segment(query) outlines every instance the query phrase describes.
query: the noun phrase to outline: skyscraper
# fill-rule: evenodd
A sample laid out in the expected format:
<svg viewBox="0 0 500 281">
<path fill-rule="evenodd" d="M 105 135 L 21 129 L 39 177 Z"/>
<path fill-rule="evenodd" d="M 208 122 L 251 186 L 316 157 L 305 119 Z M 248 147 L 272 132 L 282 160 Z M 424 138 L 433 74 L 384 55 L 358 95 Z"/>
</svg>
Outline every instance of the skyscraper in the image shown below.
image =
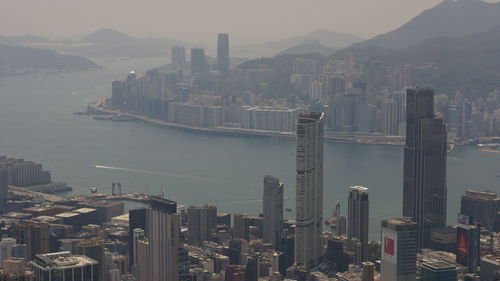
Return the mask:
<svg viewBox="0 0 500 281">
<path fill-rule="evenodd" d="M 205 205 L 201 206 L 190 206 L 187 211 L 188 221 L 188 241 L 193 244 L 200 245 L 204 241 L 210 240 L 210 239 L 215 233 L 217 225 L 217 206 L 212 206 Z"/>
<path fill-rule="evenodd" d="M 138 262 L 135 259 L 136 254 L 135 253 L 136 248 L 134 246 L 134 229 L 142 229 L 147 236 L 146 221 L 146 208 L 139 208 L 137 209 L 133 209 L 129 211 L 129 234 L 128 239 L 129 243 L 129 256 L 130 266 Z"/>
<path fill-rule="evenodd" d="M 410 218 L 395 218 L 391 219 L 386 219 L 382 221 L 382 225 L 381 266 L 381 280 L 388 281 L 416 281 L 416 275 L 417 243 L 417 224 Z"/>
<path fill-rule="evenodd" d="M 482 225 L 480 226 L 487 227 L 491 232 L 495 224 L 495 217 L 497 212 L 500 212 L 500 199 L 496 193 L 492 192 L 472 190 L 467 190 L 461 199 L 461 214 L 471 216 L 476 223 Z"/>
<path fill-rule="evenodd" d="M 146 226 L 149 245 L 147 257 L 148 263 L 148 280 L 169 281 L 178 281 L 179 277 L 179 268 L 178 264 L 179 250 L 179 239 L 180 225 L 178 216 L 176 212 L 177 203 L 160 197 L 154 197 L 151 201 L 151 208 L 146 209 Z"/>
<path fill-rule="evenodd" d="M 323 146 L 324 124 L 324 114 L 320 112 L 309 113 L 301 114 L 298 119 L 297 126 L 296 165 L 296 228 L 295 251 L 295 265 L 298 266 L 310 267 L 316 265 L 320 260 L 322 252 L 321 233 L 322 235 L 323 217 L 322 211 L 323 207 Z"/>
<path fill-rule="evenodd" d="M 228 34 L 226 33 L 220 33 L 219 35 L 218 33 L 217 48 L 217 70 L 222 73 L 224 73 L 228 72 L 229 68 L 229 41 Z"/>
<path fill-rule="evenodd" d="M 198 48 L 195 48 L 191 49 L 191 74 L 194 75 L 199 74 L 203 74 L 206 72 L 207 68 L 206 62 L 205 60 L 204 49 Z"/>
<path fill-rule="evenodd" d="M 369 218 L 369 211 L 368 188 L 360 186 L 352 186 L 349 191 L 348 208 L 348 239 L 355 238 L 359 239 L 362 245 L 362 252 L 361 257 L 362 261 L 368 261 L 368 250 Z"/>
<path fill-rule="evenodd" d="M 98 263 L 97 267 L 99 279 L 103 281 L 107 280 L 107 275 L 104 268 L 105 258 L 104 250 L 105 242 L 102 238 L 90 238 L 80 242 L 77 248 L 77 253 L 88 257 L 94 260 Z"/>
<path fill-rule="evenodd" d="M 185 48 L 182 46 L 173 46 L 171 49 L 171 64 L 174 69 L 184 69 L 186 65 L 186 59 Z"/>
<path fill-rule="evenodd" d="M 456 232 L 457 237 L 456 240 L 456 261 L 457 263 L 468 267 L 468 273 L 475 273 L 479 264 L 480 258 L 480 229 L 479 225 L 473 225 L 469 216 L 458 215 L 458 222 Z"/>
<path fill-rule="evenodd" d="M 441 119 L 434 117 L 434 90 L 427 88 L 408 88 L 407 93 L 406 120 L 406 143 L 404 151 L 403 216 L 412 218 L 418 225 L 417 239 L 419 248 L 429 246 L 431 229 L 446 227 L 446 206 L 447 192 L 446 183 L 447 135 L 445 125 Z"/>
<path fill-rule="evenodd" d="M 0 165 L 0 212 L 4 213 L 4 208 L 6 207 L 8 194 L 8 173 L 7 166 L 5 165 Z"/>
<path fill-rule="evenodd" d="M 283 230 L 283 183 L 280 183 L 279 178 L 267 175 L 264 177 L 263 188 L 263 239 L 264 243 L 271 243 L 276 250 L 281 250 L 281 241 Z"/>
</svg>

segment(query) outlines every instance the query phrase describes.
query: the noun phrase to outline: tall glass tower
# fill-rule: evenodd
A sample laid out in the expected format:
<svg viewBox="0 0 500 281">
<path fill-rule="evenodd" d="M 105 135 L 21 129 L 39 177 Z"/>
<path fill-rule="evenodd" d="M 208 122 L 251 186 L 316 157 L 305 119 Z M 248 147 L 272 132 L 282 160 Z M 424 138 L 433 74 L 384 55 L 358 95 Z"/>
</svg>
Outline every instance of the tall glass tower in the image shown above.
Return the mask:
<svg viewBox="0 0 500 281">
<path fill-rule="evenodd" d="M 217 48 L 217 70 L 221 72 L 221 73 L 225 73 L 229 71 L 229 41 L 228 34 L 226 33 L 220 33 L 219 35 L 218 33 Z"/>
<path fill-rule="evenodd" d="M 434 90 L 427 88 L 409 88 L 406 92 L 407 96 L 406 117 L 406 143 L 404 151 L 403 216 L 412 218 L 417 224 L 417 236 L 418 248 L 429 247 L 430 233 L 433 228 L 445 227 L 446 223 L 447 191 L 446 182 L 447 136 L 445 125 L 442 119 L 434 117 Z"/>
</svg>

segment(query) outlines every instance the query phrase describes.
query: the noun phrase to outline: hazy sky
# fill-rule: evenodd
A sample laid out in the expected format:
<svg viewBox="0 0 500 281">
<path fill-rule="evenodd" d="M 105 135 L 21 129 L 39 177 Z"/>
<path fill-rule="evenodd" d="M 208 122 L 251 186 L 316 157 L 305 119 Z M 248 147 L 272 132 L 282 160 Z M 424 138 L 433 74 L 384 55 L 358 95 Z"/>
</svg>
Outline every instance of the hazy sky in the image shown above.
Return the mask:
<svg viewBox="0 0 500 281">
<path fill-rule="evenodd" d="M 199 41 L 212 42 L 218 32 L 229 32 L 233 44 L 248 44 L 280 39 L 299 34 L 304 34 L 322 28 L 334 31 L 356 34 L 367 38 L 397 28 L 421 12 L 438 4 L 442 0 L 0 0 L 0 34 L 5 35 L 37 34 L 54 38 L 83 36 L 99 28 L 106 27 L 118 30 L 134 36 L 161 36 L 194 42 Z"/>
</svg>

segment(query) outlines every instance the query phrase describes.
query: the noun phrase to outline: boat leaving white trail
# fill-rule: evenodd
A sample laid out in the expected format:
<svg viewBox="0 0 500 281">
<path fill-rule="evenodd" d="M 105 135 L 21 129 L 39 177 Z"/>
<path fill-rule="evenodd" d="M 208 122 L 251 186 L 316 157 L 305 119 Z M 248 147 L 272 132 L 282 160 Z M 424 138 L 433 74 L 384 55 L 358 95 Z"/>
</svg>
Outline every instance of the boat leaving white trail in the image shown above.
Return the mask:
<svg viewBox="0 0 500 281">
<path fill-rule="evenodd" d="M 92 164 L 91 167 L 95 168 L 104 169 L 116 170 L 123 171 L 133 172 L 147 174 L 164 175 L 175 176 L 179 176 L 176 174 L 166 173 L 151 171 L 134 169 L 117 167 L 101 165 Z"/>
</svg>

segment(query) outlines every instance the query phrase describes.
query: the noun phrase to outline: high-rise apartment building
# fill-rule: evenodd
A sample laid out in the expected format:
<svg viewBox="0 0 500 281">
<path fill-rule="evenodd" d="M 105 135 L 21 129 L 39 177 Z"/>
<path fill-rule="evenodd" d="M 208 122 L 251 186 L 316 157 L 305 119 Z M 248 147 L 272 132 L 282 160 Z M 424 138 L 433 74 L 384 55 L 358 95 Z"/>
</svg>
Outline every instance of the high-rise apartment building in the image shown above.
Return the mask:
<svg viewBox="0 0 500 281">
<path fill-rule="evenodd" d="M 369 218 L 369 211 L 368 188 L 360 186 L 352 186 L 349 191 L 348 206 L 348 231 L 347 231 L 349 239 L 356 238 L 361 242 L 362 247 L 361 260 L 366 262 L 368 259 L 368 250 Z"/>
<path fill-rule="evenodd" d="M 217 206 L 202 205 L 204 206 L 192 206 L 188 207 L 187 213 L 188 235 L 188 241 L 192 244 L 197 245 L 201 245 L 205 241 L 211 240 L 215 235 L 217 224 Z"/>
<path fill-rule="evenodd" d="M 159 197 L 153 197 L 151 200 L 151 208 L 146 209 L 146 225 L 148 241 L 149 245 L 147 258 L 148 266 L 148 280 L 169 281 L 178 281 L 179 277 L 179 267 L 178 263 L 179 251 L 179 239 L 180 227 L 179 218 L 176 212 L 177 206 L 176 202 Z"/>
<path fill-rule="evenodd" d="M 296 226 L 295 249 L 295 266 L 310 267 L 316 265 L 320 260 L 322 252 L 322 247 L 321 238 L 323 223 L 323 148 L 324 126 L 324 114 L 319 112 L 301 114 L 298 119 L 297 126 L 296 165 Z"/>
<path fill-rule="evenodd" d="M 200 74 L 204 74 L 207 70 L 207 66 L 205 58 L 204 49 L 198 48 L 194 48 L 192 49 L 191 50 L 191 74 L 193 75 Z"/>
<path fill-rule="evenodd" d="M 221 73 L 225 73 L 229 71 L 229 41 L 228 34 L 226 33 L 220 33 L 219 35 L 218 33 L 217 48 L 217 70 L 221 72 Z"/>
<path fill-rule="evenodd" d="M 281 250 L 281 240 L 283 232 L 283 199 L 284 185 L 280 182 L 278 178 L 267 175 L 264 177 L 263 188 L 263 239 L 264 243 L 271 243 L 276 250 Z"/>
<path fill-rule="evenodd" d="M 185 47 L 181 46 L 173 46 L 171 49 L 171 62 L 172 68 L 177 69 L 184 69 L 186 66 L 186 58 Z"/>
<path fill-rule="evenodd" d="M 412 218 L 418 225 L 417 239 L 419 248 L 429 246 L 431 230 L 435 228 L 442 228 L 446 226 L 446 202 L 447 197 L 446 176 L 447 146 L 447 135 L 445 125 L 442 119 L 436 118 L 434 114 L 434 90 L 427 88 L 407 88 L 406 123 L 406 144 L 404 150 L 403 216 Z"/>
<path fill-rule="evenodd" d="M 31 161 L 26 161 L 23 159 L 9 158 L 6 155 L 0 156 L 0 170 L 7 170 L 7 185 L 24 186 L 51 183 L 51 174 L 47 171 L 43 171 L 41 164 L 38 164 Z"/>
<path fill-rule="evenodd" d="M 394 218 L 392 219 L 386 219 L 382 221 L 381 230 L 382 234 L 381 255 L 381 280 L 388 281 L 416 281 L 416 275 L 417 243 L 417 224 L 410 218 Z"/>
</svg>

